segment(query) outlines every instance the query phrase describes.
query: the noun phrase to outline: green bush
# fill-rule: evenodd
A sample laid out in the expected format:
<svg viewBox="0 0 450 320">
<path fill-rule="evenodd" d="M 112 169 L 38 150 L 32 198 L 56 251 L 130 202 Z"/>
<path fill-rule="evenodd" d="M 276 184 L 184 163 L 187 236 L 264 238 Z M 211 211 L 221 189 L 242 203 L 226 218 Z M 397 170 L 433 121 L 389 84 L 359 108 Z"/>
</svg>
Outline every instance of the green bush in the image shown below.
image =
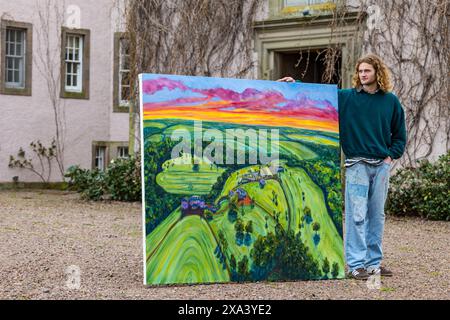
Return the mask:
<svg viewBox="0 0 450 320">
<path fill-rule="evenodd" d="M 450 220 L 450 150 L 446 155 L 442 155 L 434 164 L 426 160 L 420 161 L 417 168 L 408 167 L 400 170 L 390 178 L 390 192 L 386 208 L 389 214 L 403 216 L 419 216 L 431 220 Z"/>
<path fill-rule="evenodd" d="M 111 162 L 105 172 L 100 171 L 96 169 L 92 170 L 83 169 L 78 166 L 71 166 L 66 172 L 65 177 L 69 179 L 69 188 L 80 193 L 83 199 L 98 201 L 107 198 L 119 201 L 140 201 L 141 195 L 140 158 L 131 157 L 127 159 L 118 159 Z"/>
<path fill-rule="evenodd" d="M 93 170 L 82 169 L 78 165 L 69 167 L 65 175 L 66 178 L 69 178 L 69 188 L 76 191 L 80 193 L 83 199 L 94 200 L 96 201 L 101 199 L 104 194 L 105 186 L 105 174 L 97 169 Z"/>
<path fill-rule="evenodd" d="M 125 159 L 118 159 L 113 161 L 108 167 L 106 171 L 106 176 L 105 183 L 107 188 L 107 192 L 111 197 L 112 200 L 125 201 L 141 201 L 141 171 L 140 160 L 139 156 L 136 158 L 132 157 Z"/>
</svg>

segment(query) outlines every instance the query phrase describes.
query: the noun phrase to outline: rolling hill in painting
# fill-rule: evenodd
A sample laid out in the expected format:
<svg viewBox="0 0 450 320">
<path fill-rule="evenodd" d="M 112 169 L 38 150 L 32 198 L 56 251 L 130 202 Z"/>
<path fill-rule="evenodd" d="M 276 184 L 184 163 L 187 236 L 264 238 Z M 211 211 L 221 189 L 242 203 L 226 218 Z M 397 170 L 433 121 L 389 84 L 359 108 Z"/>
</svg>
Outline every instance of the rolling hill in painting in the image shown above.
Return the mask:
<svg viewBox="0 0 450 320">
<path fill-rule="evenodd" d="M 292 84 L 269 81 L 145 74 L 140 77 L 141 97 L 145 234 L 145 284 L 182 284 L 245 281 L 269 281 L 344 278 L 344 265 L 342 231 L 342 210 L 337 101 L 337 89 L 335 85 Z M 232 146 L 235 150 L 231 157 L 245 159 L 230 161 L 228 150 Z"/>
</svg>

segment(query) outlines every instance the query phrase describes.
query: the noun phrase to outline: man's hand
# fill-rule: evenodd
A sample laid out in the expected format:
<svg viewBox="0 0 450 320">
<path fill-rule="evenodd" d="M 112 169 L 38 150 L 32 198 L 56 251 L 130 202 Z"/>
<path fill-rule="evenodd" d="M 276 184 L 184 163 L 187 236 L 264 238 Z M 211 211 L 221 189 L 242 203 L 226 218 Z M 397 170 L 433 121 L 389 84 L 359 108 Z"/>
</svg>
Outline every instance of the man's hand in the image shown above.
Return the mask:
<svg viewBox="0 0 450 320">
<path fill-rule="evenodd" d="M 389 156 L 383 160 L 385 163 L 390 164 L 392 162 L 392 158 Z"/>
<path fill-rule="evenodd" d="M 296 82 L 294 81 L 296 80 L 291 77 L 284 77 L 275 81 L 282 82 Z"/>
</svg>

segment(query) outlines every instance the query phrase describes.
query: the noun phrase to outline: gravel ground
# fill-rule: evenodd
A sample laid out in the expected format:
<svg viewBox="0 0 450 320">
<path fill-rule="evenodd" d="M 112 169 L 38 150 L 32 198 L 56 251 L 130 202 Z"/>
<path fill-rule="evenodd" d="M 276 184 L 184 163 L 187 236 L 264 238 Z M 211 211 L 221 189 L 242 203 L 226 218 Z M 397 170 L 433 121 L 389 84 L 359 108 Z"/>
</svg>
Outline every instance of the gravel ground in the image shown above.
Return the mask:
<svg viewBox="0 0 450 320">
<path fill-rule="evenodd" d="M 369 289 L 366 282 L 353 280 L 321 281 L 308 281 L 269 283 L 221 284 L 184 286 L 143 287 L 142 282 L 143 276 L 141 226 L 141 207 L 139 203 L 128 204 L 115 202 L 102 203 L 82 202 L 77 194 L 57 191 L 0 191 L 0 299 L 449 299 L 450 244 L 450 223 L 387 217 L 384 246 L 385 264 L 395 272 L 395 277 L 382 279 L 381 289 Z M 69 289 L 66 283 L 68 278 L 67 267 L 77 265 L 81 271 L 81 289 Z"/>
</svg>

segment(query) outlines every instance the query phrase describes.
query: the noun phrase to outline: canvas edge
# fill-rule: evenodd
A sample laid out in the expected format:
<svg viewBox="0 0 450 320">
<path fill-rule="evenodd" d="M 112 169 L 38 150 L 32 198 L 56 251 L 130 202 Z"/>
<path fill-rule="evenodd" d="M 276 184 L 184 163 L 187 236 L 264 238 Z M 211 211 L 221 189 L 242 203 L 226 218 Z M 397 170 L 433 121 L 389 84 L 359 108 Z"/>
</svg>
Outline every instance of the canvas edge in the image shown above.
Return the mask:
<svg viewBox="0 0 450 320">
<path fill-rule="evenodd" d="M 177 77 L 185 75 L 162 74 L 142 73 L 138 75 L 139 79 L 139 94 L 140 112 L 141 118 L 140 122 L 141 148 L 141 186 L 142 190 L 141 194 L 142 198 L 142 222 L 143 244 L 143 282 L 144 286 L 155 287 L 187 286 L 200 285 L 229 284 L 235 284 L 240 282 L 215 282 L 193 283 L 178 283 L 150 284 L 147 283 L 146 271 L 147 267 L 146 262 L 146 237 L 145 214 L 145 194 L 144 171 L 144 128 L 143 105 L 143 95 L 142 88 L 144 75 L 157 75 L 162 76 Z M 318 84 L 320 85 L 324 85 L 336 87 L 336 101 L 338 101 L 338 93 L 339 87 L 335 84 Z M 249 80 L 247 79 L 222 78 L 220 77 L 200 77 L 203 78 L 229 79 L 238 80 Z M 345 276 L 341 277 L 329 278 L 328 280 L 340 280 L 345 279 Z M 256 79 L 252 79 L 252 81 L 266 81 L 268 80 Z M 319 281 L 322 279 L 311 279 L 308 281 Z M 282 280 L 278 282 L 292 281 L 290 280 Z M 337 111 L 339 115 L 339 107 L 337 104 Z M 339 143 L 340 141 L 340 136 L 338 131 Z M 245 283 L 256 283 L 250 281 Z M 344 259 L 344 269 L 345 267 L 345 257 Z M 338 126 L 339 124 L 339 117 L 338 119 Z M 307 83 L 310 84 L 316 85 L 312 83 Z M 298 83 L 294 84 L 298 86 Z M 272 283 L 270 280 L 268 283 Z"/>
<path fill-rule="evenodd" d="M 143 262 L 143 285 L 147 285 L 146 270 L 146 236 L 145 213 L 145 195 L 144 158 L 144 126 L 143 107 L 142 76 L 142 74 L 139 74 L 139 89 L 140 119 L 141 117 L 140 124 L 140 135 L 141 161 L 140 159 L 141 165 L 141 192 L 142 204 L 141 202 L 142 210 L 142 244 L 143 256 L 142 254 Z"/>
</svg>

